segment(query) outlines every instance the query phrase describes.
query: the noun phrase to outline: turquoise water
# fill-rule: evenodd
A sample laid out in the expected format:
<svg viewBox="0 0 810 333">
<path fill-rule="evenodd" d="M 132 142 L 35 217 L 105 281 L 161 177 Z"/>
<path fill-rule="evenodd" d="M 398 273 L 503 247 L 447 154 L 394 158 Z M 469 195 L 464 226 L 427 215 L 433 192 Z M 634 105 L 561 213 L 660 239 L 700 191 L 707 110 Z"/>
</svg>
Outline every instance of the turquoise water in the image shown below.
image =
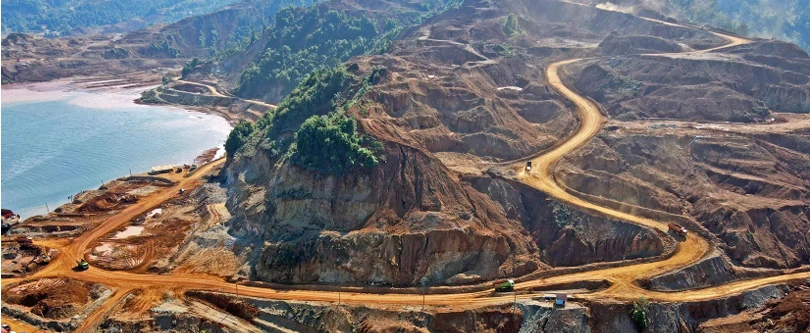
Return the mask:
<svg viewBox="0 0 810 333">
<path fill-rule="evenodd" d="M 51 210 L 66 202 L 69 196 L 83 190 L 98 188 L 102 183 L 125 175 L 147 171 L 154 165 L 189 163 L 204 150 L 222 145 L 230 129 L 229 124 L 220 117 L 166 107 L 141 106 L 126 102 L 117 106 L 105 105 L 88 107 L 76 102 L 77 98 L 52 101 L 3 103 L 1 114 L 2 175 L 0 204 L 4 208 L 11 209 L 23 217 L 44 213 L 46 202 Z"/>
</svg>

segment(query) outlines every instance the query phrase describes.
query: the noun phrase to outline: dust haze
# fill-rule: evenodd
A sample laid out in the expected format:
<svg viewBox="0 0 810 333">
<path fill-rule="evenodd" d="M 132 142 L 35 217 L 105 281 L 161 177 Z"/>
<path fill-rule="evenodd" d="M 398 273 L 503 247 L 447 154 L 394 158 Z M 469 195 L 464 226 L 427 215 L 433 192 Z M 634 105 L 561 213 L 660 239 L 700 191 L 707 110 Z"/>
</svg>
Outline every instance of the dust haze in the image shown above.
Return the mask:
<svg viewBox="0 0 810 333">
<path fill-rule="evenodd" d="M 748 2 L 740 0 L 697 0 L 692 3 L 689 8 L 680 8 L 668 0 L 618 0 L 614 1 L 596 1 L 596 8 L 638 15 L 641 9 L 652 10 L 679 20 L 691 21 L 696 24 L 709 24 L 723 28 L 730 28 L 726 24 L 734 27 L 735 32 L 742 33 L 755 37 L 794 40 L 796 36 L 789 36 L 785 34 L 785 27 L 796 19 L 796 14 L 792 7 L 792 1 L 776 0 L 757 0 Z M 713 19 L 695 19 L 700 15 L 708 16 L 715 7 L 719 9 Z"/>
</svg>

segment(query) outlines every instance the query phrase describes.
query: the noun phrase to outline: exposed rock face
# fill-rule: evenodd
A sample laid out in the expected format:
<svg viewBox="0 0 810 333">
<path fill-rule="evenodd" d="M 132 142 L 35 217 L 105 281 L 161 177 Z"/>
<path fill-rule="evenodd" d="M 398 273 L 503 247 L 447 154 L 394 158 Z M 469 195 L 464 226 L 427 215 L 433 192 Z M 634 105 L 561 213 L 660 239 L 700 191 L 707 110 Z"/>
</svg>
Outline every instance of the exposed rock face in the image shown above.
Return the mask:
<svg viewBox="0 0 810 333">
<path fill-rule="evenodd" d="M 651 304 L 648 316 L 649 320 L 648 332 L 694 332 L 700 324 L 712 319 L 738 314 L 748 310 L 753 310 L 764 306 L 767 302 L 782 298 L 789 289 L 786 285 L 764 287 L 737 295 L 715 300 L 694 302 L 672 303 L 661 304 L 657 303 Z M 632 332 L 637 331 L 628 314 L 631 308 L 631 304 L 603 304 L 595 303 L 589 305 L 591 313 L 600 314 L 592 317 L 588 324 L 597 332 Z"/>
<path fill-rule="evenodd" d="M 810 290 L 806 285 L 793 286 L 788 293 L 781 299 L 768 302 L 764 307 L 747 311 L 730 317 L 710 320 L 698 326 L 696 332 L 704 333 L 739 332 L 772 332 L 776 333 L 807 332 L 810 326 Z"/>
<path fill-rule="evenodd" d="M 674 247 L 672 240 L 655 230 L 649 230 L 629 223 L 592 216 L 580 212 L 569 206 L 549 200 L 549 197 L 526 186 L 488 178 L 481 178 L 472 181 L 473 186 L 480 191 L 487 194 L 507 211 L 507 216 L 519 219 L 534 241 L 540 247 L 543 261 L 553 266 L 574 266 L 600 262 L 605 262 L 656 256 L 665 253 L 667 248 Z"/>
<path fill-rule="evenodd" d="M 611 34 L 602 41 L 599 45 L 600 51 L 605 55 L 609 55 L 613 56 L 620 55 L 638 54 L 659 53 L 677 53 L 683 51 L 683 47 L 671 40 L 659 37 L 646 35 L 640 36 L 621 36 L 617 34 Z"/>
<path fill-rule="evenodd" d="M 265 241 L 261 259 L 254 266 L 253 277 L 261 280 L 292 283 L 326 283 L 414 285 L 455 284 L 526 274 L 548 264 L 555 266 L 570 266 L 661 255 L 670 245 L 664 235 L 633 225 L 592 217 L 562 205 L 549 203 L 543 195 L 528 187 L 514 188 L 508 183 L 487 178 L 473 181 L 475 188 L 453 179 L 438 161 L 413 148 L 389 145 L 384 164 L 368 173 L 360 173 L 342 177 L 320 176 L 283 163 L 275 167 L 261 161 L 268 158 L 260 154 L 231 166 L 232 187 L 229 204 L 235 215 L 231 232 L 243 238 L 257 238 Z"/>
<path fill-rule="evenodd" d="M 523 323 L 518 332 L 522 333 L 541 332 L 589 333 L 593 331 L 589 325 L 589 321 L 590 317 L 588 309 L 574 305 L 570 305 L 566 308 L 559 309 L 551 307 L 549 303 L 543 304 L 533 301 L 520 302 L 518 306 L 522 313 L 524 318 Z"/>
<path fill-rule="evenodd" d="M 595 333 L 636 332 L 629 314 L 631 305 L 618 303 L 588 303 L 583 306 L 572 301 L 564 308 L 555 308 L 551 304 L 522 299 L 515 304 L 494 305 L 470 310 L 447 308 L 419 307 L 397 310 L 354 304 L 340 305 L 264 300 L 241 296 L 240 301 L 259 311 L 250 322 L 262 331 L 330 332 L 505 332 L 531 333 L 536 332 Z M 765 287 L 717 300 L 660 304 L 652 304 L 649 310 L 649 332 L 729 332 L 743 324 L 749 331 L 764 332 L 804 332 L 807 327 L 807 289 L 802 284 L 792 287 L 781 285 Z M 193 313 L 159 313 L 155 319 L 148 322 L 126 322 L 110 320 L 103 325 L 103 329 L 128 328 L 149 331 L 172 328 L 172 319 L 181 328 L 196 325 L 207 328 L 211 326 L 210 322 L 199 318 Z M 232 330 L 225 326 L 226 333 Z"/>
<path fill-rule="evenodd" d="M 720 239 L 721 247 L 735 264 L 751 267 L 786 268 L 810 263 L 808 236 L 810 222 L 807 218 L 810 194 L 808 172 L 810 160 L 802 150 L 808 140 L 806 135 L 780 134 L 767 135 L 768 142 L 735 134 L 713 135 L 701 135 L 701 130 L 690 134 L 663 134 L 622 133 L 618 131 L 603 134 L 566 160 L 570 163 L 559 169 L 559 176 L 567 185 L 577 191 L 604 198 L 607 204 L 622 202 L 654 211 L 686 216 L 694 219 Z"/>
<path fill-rule="evenodd" d="M 709 287 L 731 282 L 735 280 L 759 277 L 770 273 L 762 270 L 758 270 L 735 266 L 729 263 L 727 258 L 719 253 L 714 252 L 694 264 L 681 269 L 658 276 L 650 280 L 648 287 L 655 290 L 674 291 Z"/>
<path fill-rule="evenodd" d="M 705 287 L 722 284 L 733 280 L 735 275 L 734 268 L 719 256 L 716 254 L 710 257 L 705 258 L 691 266 L 679 271 L 673 272 L 658 276 L 651 280 L 650 287 L 656 290 L 681 290 L 691 288 L 696 288 Z"/>
<path fill-rule="evenodd" d="M 539 49 L 554 46 L 554 57 L 571 57 L 587 53 L 585 47 L 547 45 L 537 40 L 561 37 L 565 27 L 598 42 L 613 30 L 630 35 L 651 33 L 676 35 L 686 43 L 712 37 L 704 32 L 675 28 L 658 31 L 659 24 L 626 15 L 566 3 L 506 1 L 493 6 L 485 2 L 468 1 L 458 9 L 451 10 L 414 29 L 384 55 L 357 58 L 346 68 L 359 77 L 379 72 L 372 86 L 347 112 L 358 119 L 361 130 L 385 144 L 385 162 L 375 168 L 342 176 L 327 176 L 309 172 L 266 154 L 259 144 L 251 144 L 255 156 L 235 159 L 228 168 L 230 187 L 229 208 L 234 215 L 230 232 L 240 238 L 257 240 L 251 276 L 260 280 L 290 283 L 340 283 L 360 285 L 377 284 L 402 286 L 417 285 L 459 284 L 523 274 L 549 266 L 572 266 L 661 255 L 673 246 L 669 238 L 652 230 L 581 214 L 566 206 L 550 203 L 533 189 L 490 179 L 462 179 L 443 164 L 476 169 L 475 161 L 500 160 L 524 157 L 547 149 L 572 133 L 577 123 L 564 101 L 545 83 L 542 68 L 553 60 Z M 527 33 L 504 46 L 503 20 L 510 12 L 524 14 L 528 21 L 520 23 Z M 276 131 L 289 135 L 295 128 Z M 553 25 L 538 24 L 548 19 Z"/>
<path fill-rule="evenodd" d="M 630 120 L 649 117 L 698 120 L 747 122 L 760 121 L 770 116 L 768 110 L 801 113 L 810 112 L 810 60 L 804 52 L 789 44 L 771 41 L 758 41 L 750 45 L 729 49 L 731 55 L 714 53 L 686 55 L 656 56 L 628 56 L 579 64 L 571 68 L 578 89 L 602 103 L 610 114 L 620 120 Z M 777 50 L 785 51 L 781 53 L 764 53 Z"/>
<path fill-rule="evenodd" d="M 506 219 L 486 197 L 469 187 L 454 181 L 438 161 L 414 149 L 389 144 L 386 154 L 386 163 L 368 173 L 358 173 L 342 177 L 320 176 L 283 163 L 274 172 L 267 156 L 259 155 L 232 168 L 234 186 L 229 204 L 237 214 L 231 232 L 245 236 L 258 236 L 267 242 L 261 261 L 255 268 L 254 275 L 261 280 L 300 283 L 314 282 L 409 285 L 463 282 L 524 274 L 538 268 L 537 250 L 526 235 L 521 234 L 519 222 Z"/>
<path fill-rule="evenodd" d="M 422 81 L 413 80 L 401 81 L 411 74 L 406 69 L 413 64 L 387 59 L 369 59 L 371 65 L 390 63 L 386 68 L 393 73 L 393 78 L 370 93 L 368 97 L 378 103 L 379 109 L 374 109 L 373 130 L 383 136 L 390 135 L 409 144 L 424 147 L 433 152 L 453 152 L 500 159 L 512 159 L 548 148 L 564 134 L 563 129 L 573 129 L 573 119 L 562 107 L 544 96 L 537 96 L 530 91 L 523 97 L 502 92 L 495 96 L 501 86 L 513 86 L 519 83 L 519 78 L 528 75 L 537 76 L 516 61 L 508 61 L 460 75 L 443 69 L 436 68 L 436 78 Z M 457 54 L 464 49 L 450 47 L 440 55 Z M 521 117 L 518 113 L 531 113 L 531 122 Z M 490 91 L 487 93 L 477 93 L 482 90 Z"/>
<path fill-rule="evenodd" d="M 415 310 L 395 311 L 356 305 L 342 307 L 324 306 L 301 303 L 269 301 L 249 299 L 260 311 L 256 321 L 262 329 L 272 331 L 281 328 L 303 332 L 417 332 L 431 331 L 440 332 L 484 332 L 488 333 L 505 332 L 518 332 L 526 321 L 523 311 L 512 311 L 512 305 L 491 306 L 472 310 L 462 310 L 444 309 L 421 311 Z"/>
<path fill-rule="evenodd" d="M 760 331 L 779 332 L 805 332 L 810 330 L 810 290 L 805 286 L 800 286 L 790 293 L 783 300 L 769 302 L 767 309 L 767 313 L 761 318 L 754 321 L 754 327 Z"/>
</svg>

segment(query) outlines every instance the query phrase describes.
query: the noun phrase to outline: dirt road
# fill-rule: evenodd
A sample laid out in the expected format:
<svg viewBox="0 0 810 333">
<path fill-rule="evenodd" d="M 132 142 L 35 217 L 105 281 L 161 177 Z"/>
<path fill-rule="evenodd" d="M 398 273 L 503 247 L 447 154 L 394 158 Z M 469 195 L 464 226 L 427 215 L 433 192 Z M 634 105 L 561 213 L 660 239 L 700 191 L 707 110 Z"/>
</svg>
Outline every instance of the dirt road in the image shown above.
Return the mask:
<svg viewBox="0 0 810 333">
<path fill-rule="evenodd" d="M 208 90 L 210 95 L 218 97 L 235 97 L 232 95 L 226 95 L 222 93 L 214 86 L 208 84 L 196 82 L 188 81 L 180 79 L 176 79 L 175 82 L 201 87 Z M 278 106 L 267 103 L 263 101 L 250 99 L 241 99 L 250 103 L 263 106 L 272 109 L 274 109 Z"/>
<path fill-rule="evenodd" d="M 103 270 L 95 267 L 83 272 L 72 271 L 74 264 L 97 239 L 126 224 L 135 217 L 152 209 L 175 196 L 178 188 L 190 189 L 200 185 L 202 176 L 225 161 L 219 160 L 204 167 L 191 177 L 121 212 L 90 232 L 76 239 L 68 245 L 51 241 L 47 243 L 61 249 L 63 254 L 47 267 L 27 279 L 47 277 L 66 277 L 105 284 L 116 290 L 115 296 L 88 318 L 80 330 L 89 330 L 95 327 L 115 304 L 116 300 L 136 289 L 150 289 L 145 295 L 162 295 L 161 291 L 173 291 L 178 294 L 188 290 L 203 290 L 236 293 L 237 286 L 212 275 L 176 273 L 162 275 Z M 584 298 L 631 300 L 643 296 L 655 301 L 678 301 L 711 299 L 735 294 L 765 285 L 810 278 L 810 272 L 785 275 L 735 282 L 704 289 L 668 293 L 645 290 L 633 283 L 638 279 L 650 277 L 692 264 L 705 255 L 710 248 L 707 241 L 692 233 L 678 247 L 674 255 L 662 261 L 562 275 L 522 282 L 516 288 L 520 290 L 568 282 L 608 280 L 612 286 L 598 293 L 577 295 Z M 590 140 L 602 127 L 604 119 L 593 102 L 570 89 L 562 82 L 559 72 L 562 67 L 581 60 L 575 59 L 551 64 L 546 72 L 548 82 L 560 93 L 576 105 L 580 124 L 578 131 L 566 141 L 547 153 L 533 159 L 534 169 L 526 173 L 522 163 L 512 166 L 518 179 L 560 200 L 587 211 L 666 231 L 666 223 L 624 213 L 588 202 L 566 192 L 552 177 L 552 170 L 558 161 Z M 314 290 L 276 290 L 269 288 L 238 286 L 238 294 L 263 298 L 283 300 L 335 302 L 339 299 L 345 303 L 388 305 L 422 305 L 423 295 L 409 294 L 343 293 Z M 479 292 L 428 295 L 423 298 L 426 305 L 446 305 L 460 307 L 478 307 L 483 305 L 512 302 L 514 295 L 493 296 L 489 290 Z M 730 41 L 726 46 L 691 53 L 709 52 L 750 42 L 738 37 L 715 34 Z M 21 279 L 3 279 L 3 286 Z M 154 297 L 143 302 L 158 302 L 160 298 Z M 534 296 L 525 294 L 516 297 L 522 299 Z M 671 23 L 656 21 L 663 24 L 676 25 Z"/>
</svg>

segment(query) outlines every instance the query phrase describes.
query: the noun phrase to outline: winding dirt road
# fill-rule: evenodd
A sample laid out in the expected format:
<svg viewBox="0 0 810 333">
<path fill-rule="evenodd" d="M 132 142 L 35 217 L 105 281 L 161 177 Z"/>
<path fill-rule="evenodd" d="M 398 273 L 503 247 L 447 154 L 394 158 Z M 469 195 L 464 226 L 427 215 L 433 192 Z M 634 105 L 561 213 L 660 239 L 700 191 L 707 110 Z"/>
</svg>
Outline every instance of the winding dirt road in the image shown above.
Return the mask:
<svg viewBox="0 0 810 333">
<path fill-rule="evenodd" d="M 178 78 L 174 82 L 185 84 L 201 87 L 209 91 L 209 95 L 217 97 L 221 97 L 230 98 L 235 96 L 229 94 L 227 95 L 222 93 L 214 86 L 208 84 L 197 82 L 183 80 Z M 270 109 L 274 109 L 278 107 L 260 100 L 249 99 L 239 98 L 242 100 L 254 104 L 266 107 Z"/>
<path fill-rule="evenodd" d="M 163 291 L 174 291 L 177 295 L 187 290 L 203 290 L 236 293 L 236 285 L 214 276 L 174 272 L 170 274 L 139 274 L 117 271 L 108 271 L 94 267 L 84 272 L 74 272 L 75 260 L 79 258 L 100 238 L 175 196 L 178 188 L 192 189 L 202 184 L 202 177 L 225 160 L 218 160 L 201 168 L 192 176 L 148 199 L 124 210 L 98 227 L 67 244 L 55 241 L 47 241 L 47 245 L 60 248 L 63 253 L 44 269 L 25 279 L 26 281 L 46 277 L 65 277 L 104 284 L 114 289 L 115 293 L 105 304 L 91 314 L 79 331 L 92 330 L 125 295 L 137 289 L 150 290 L 138 297 L 162 297 Z M 630 300 L 643 296 L 655 301 L 691 301 L 711 299 L 735 294 L 766 285 L 810 278 L 810 272 L 776 276 L 735 282 L 703 289 L 677 292 L 661 292 L 646 290 L 633 283 L 639 279 L 651 277 L 695 263 L 709 251 L 709 242 L 691 232 L 687 239 L 679 244 L 673 256 L 661 261 L 554 276 L 519 283 L 516 289 L 521 290 L 570 282 L 608 280 L 611 284 L 610 288 L 595 293 L 576 295 L 583 298 Z M 576 105 L 580 126 L 577 132 L 566 141 L 547 153 L 533 159 L 534 170 L 525 173 L 522 163 L 511 166 L 519 180 L 544 192 L 557 199 L 587 211 L 661 230 L 666 230 L 665 222 L 635 216 L 585 201 L 565 191 L 552 176 L 552 171 L 558 161 L 590 140 L 601 128 L 605 120 L 594 103 L 570 89 L 562 81 L 558 72 L 564 66 L 583 59 L 575 59 L 553 63 L 546 71 L 547 80 L 557 91 Z M 238 286 L 238 294 L 269 299 L 300 301 L 341 302 L 362 304 L 395 305 L 446 305 L 461 307 L 472 307 L 511 302 L 514 298 L 523 299 L 534 297 L 530 294 L 512 295 L 494 295 L 488 290 L 477 292 L 426 295 L 358 293 L 311 290 L 278 290 L 260 287 Z M 742 38 L 714 33 L 730 41 L 725 46 L 687 53 L 704 53 L 750 42 Z M 3 286 L 24 281 L 22 279 L 3 279 Z M 663 24 L 679 26 L 673 23 L 651 20 Z"/>
</svg>

